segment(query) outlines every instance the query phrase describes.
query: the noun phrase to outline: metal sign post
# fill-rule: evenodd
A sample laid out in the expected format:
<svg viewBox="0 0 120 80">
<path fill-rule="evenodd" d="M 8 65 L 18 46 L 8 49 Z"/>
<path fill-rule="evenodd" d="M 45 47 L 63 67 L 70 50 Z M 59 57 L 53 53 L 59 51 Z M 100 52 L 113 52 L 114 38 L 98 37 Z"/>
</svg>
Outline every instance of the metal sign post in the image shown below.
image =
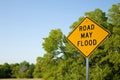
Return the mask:
<svg viewBox="0 0 120 80">
<path fill-rule="evenodd" d="M 90 59 L 86 58 L 86 80 L 89 80 L 89 60 Z"/>
</svg>

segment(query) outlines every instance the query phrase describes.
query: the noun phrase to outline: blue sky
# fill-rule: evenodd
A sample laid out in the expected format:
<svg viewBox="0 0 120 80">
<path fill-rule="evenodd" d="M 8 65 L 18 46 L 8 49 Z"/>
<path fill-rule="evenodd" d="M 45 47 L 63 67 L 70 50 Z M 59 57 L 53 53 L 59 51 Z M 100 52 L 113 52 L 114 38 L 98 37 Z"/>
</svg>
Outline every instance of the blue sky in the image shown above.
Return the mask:
<svg viewBox="0 0 120 80">
<path fill-rule="evenodd" d="M 83 13 L 95 10 L 97 8 L 99 8 L 105 12 L 114 4 L 120 2 L 119 0 L 0 0 L 0 64 L 2 64 L 6 62 L 9 63 L 19 63 L 25 60 L 31 63 L 36 63 L 36 59 L 38 56 L 42 56 L 45 52 L 43 48 L 42 49 L 43 38 L 47 37 L 49 33 L 52 29 L 55 29 L 60 28 L 65 35 L 69 35 L 68 34 L 70 31 L 69 26 L 80 17 L 85 15 Z"/>
</svg>

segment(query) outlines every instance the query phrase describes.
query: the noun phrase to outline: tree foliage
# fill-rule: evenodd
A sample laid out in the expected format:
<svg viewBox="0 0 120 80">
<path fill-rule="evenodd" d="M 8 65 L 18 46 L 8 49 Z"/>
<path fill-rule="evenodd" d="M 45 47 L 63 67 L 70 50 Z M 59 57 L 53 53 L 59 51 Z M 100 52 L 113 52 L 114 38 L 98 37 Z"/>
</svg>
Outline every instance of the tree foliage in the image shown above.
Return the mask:
<svg viewBox="0 0 120 80">
<path fill-rule="evenodd" d="M 11 64 L 5 63 L 2 65 L 0 65 L 0 78 L 33 78 L 33 74 L 35 66 L 34 64 L 29 64 L 28 62 L 24 61 L 22 62 L 19 64 L 20 63 Z"/>
<path fill-rule="evenodd" d="M 11 74 L 11 72 L 10 65 L 7 63 L 2 64 L 4 65 L 0 65 L 0 78 L 10 78 Z"/>
<path fill-rule="evenodd" d="M 49 36 L 43 39 L 44 41 L 42 45 L 44 49 L 46 52 L 43 57 L 37 57 L 36 61 L 36 65 L 32 64 L 27 63 L 29 62 L 24 61 L 19 64 L 18 63 L 14 64 L 10 64 L 6 63 L 2 65 L 0 65 L 0 78 L 33 78 L 31 77 L 38 78 L 42 78 L 45 80 L 85 80 L 86 73 L 85 72 L 86 69 L 85 60 L 84 56 L 77 50 L 66 40 L 66 36 L 64 35 L 60 29 L 52 29 L 48 35 Z M 89 76 L 90 80 L 120 80 L 120 3 L 116 4 L 115 4 L 108 10 L 107 14 L 101 10 L 99 9 L 95 9 L 95 10 L 90 12 L 86 12 L 85 15 L 86 16 L 91 18 L 104 27 L 110 31 L 111 35 L 97 48 L 89 58 L 90 63 L 89 64 L 90 74 Z M 81 17 L 71 25 L 70 28 L 72 30 L 81 22 L 84 17 Z"/>
<path fill-rule="evenodd" d="M 43 47 L 45 49 L 46 53 L 43 57 L 38 57 L 37 59 L 37 63 L 36 65 L 34 74 L 36 78 L 37 77 L 43 78 L 46 80 L 85 80 L 85 75 L 86 77 L 85 70 L 86 68 L 85 63 L 85 58 L 66 40 L 66 36 L 62 33 L 60 29 L 54 29 L 56 30 L 52 30 L 47 38 L 44 38 Z M 115 4 L 109 9 L 107 14 L 101 10 L 99 9 L 95 9 L 94 11 L 88 12 L 85 13 L 85 16 L 87 16 L 91 18 L 104 27 L 108 29 L 111 33 L 111 34 L 93 53 L 90 57 L 89 59 L 90 61 L 90 80 L 119 80 L 120 78 L 120 55 L 120 14 L 120 3 L 116 4 Z M 74 22 L 70 27 L 72 30 L 81 22 L 84 17 L 81 17 L 77 20 L 79 21 Z"/>
</svg>

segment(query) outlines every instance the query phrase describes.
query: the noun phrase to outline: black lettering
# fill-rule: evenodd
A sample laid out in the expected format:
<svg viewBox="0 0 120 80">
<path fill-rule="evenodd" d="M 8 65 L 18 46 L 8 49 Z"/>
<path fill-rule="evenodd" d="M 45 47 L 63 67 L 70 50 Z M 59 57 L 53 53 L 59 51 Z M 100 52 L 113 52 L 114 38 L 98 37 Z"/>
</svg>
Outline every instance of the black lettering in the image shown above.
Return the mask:
<svg viewBox="0 0 120 80">
<path fill-rule="evenodd" d="M 86 26 L 84 24 L 83 29 L 83 31 L 86 31 Z"/>
<path fill-rule="evenodd" d="M 97 40 L 95 39 L 91 40 L 87 40 L 83 41 L 77 41 L 77 46 L 92 46 L 97 44 Z"/>
<path fill-rule="evenodd" d="M 84 46 L 82 41 L 77 41 L 77 46 Z"/>
<path fill-rule="evenodd" d="M 87 25 L 81 26 L 79 27 L 79 31 L 83 31 L 90 30 L 94 30 L 95 27 L 94 24 L 90 24 L 92 25 Z"/>
<path fill-rule="evenodd" d="M 80 26 L 79 29 L 79 31 L 82 31 L 82 26 Z"/>
<path fill-rule="evenodd" d="M 93 41 L 93 45 L 96 45 L 97 44 L 97 40 L 95 38 Z"/>
<path fill-rule="evenodd" d="M 92 43 L 92 40 L 89 40 L 89 44 L 91 47 Z"/>
<path fill-rule="evenodd" d="M 89 32 L 90 38 L 92 37 L 92 32 Z"/>
<path fill-rule="evenodd" d="M 81 38 L 85 38 L 85 33 L 81 33 Z"/>
<path fill-rule="evenodd" d="M 86 32 L 86 37 L 89 38 L 88 32 L 87 34 Z"/>
<path fill-rule="evenodd" d="M 81 46 L 84 46 L 83 42 L 81 40 Z"/>
<path fill-rule="evenodd" d="M 77 41 L 77 46 L 81 45 L 80 44 L 80 41 Z"/>
<path fill-rule="evenodd" d="M 91 25 L 91 30 L 94 30 L 94 24 Z"/>
<path fill-rule="evenodd" d="M 86 46 L 88 45 L 88 41 L 86 39 L 84 42 L 85 47 Z"/>
<path fill-rule="evenodd" d="M 90 30 L 90 25 L 88 25 L 87 30 Z"/>
<path fill-rule="evenodd" d="M 87 33 L 89 32 L 85 33 L 81 33 L 80 35 L 81 39 L 84 38 L 91 38 L 92 36 L 92 32 Z"/>
</svg>

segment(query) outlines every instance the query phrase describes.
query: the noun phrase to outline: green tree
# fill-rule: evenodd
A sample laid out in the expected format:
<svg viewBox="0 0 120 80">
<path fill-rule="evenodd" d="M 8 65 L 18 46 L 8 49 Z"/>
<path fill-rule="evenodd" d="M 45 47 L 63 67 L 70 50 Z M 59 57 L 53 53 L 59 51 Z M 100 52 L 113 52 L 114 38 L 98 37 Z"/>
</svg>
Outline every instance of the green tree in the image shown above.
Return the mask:
<svg viewBox="0 0 120 80">
<path fill-rule="evenodd" d="M 46 54 L 45 54 L 42 59 L 42 57 L 38 57 L 37 59 L 37 63 L 34 71 L 34 77 L 38 77 L 42 78 L 42 77 L 46 80 L 65 80 L 70 79 L 68 80 L 79 79 L 84 79 L 83 74 L 85 77 L 84 73 L 85 74 L 85 67 L 80 65 L 84 65 L 85 64 L 85 60 L 84 59 L 74 47 L 67 42 L 65 35 L 64 36 L 60 29 L 55 29 L 57 30 L 51 30 L 51 31 L 48 37 L 46 38 L 44 38 L 43 48 L 46 50 Z M 77 76 L 77 79 L 76 76 L 77 75 L 79 74 L 82 76 Z M 73 66 L 73 65 L 77 64 L 76 65 L 78 64 L 78 66 Z M 81 59 L 84 62 L 80 62 Z M 84 72 L 82 72 L 80 71 L 83 70 Z M 80 69 L 77 68 L 80 67 Z M 74 69 L 72 68 L 75 67 Z M 72 72 L 72 76 L 71 74 Z"/>
<path fill-rule="evenodd" d="M 38 57 L 37 59 L 37 63 L 34 72 L 34 77 L 38 77 L 43 78 L 46 80 L 85 80 L 85 68 L 86 70 L 85 63 L 85 58 L 81 55 L 79 51 L 74 48 L 66 39 L 66 38 L 65 34 L 64 36 L 60 29 L 55 29 L 57 30 L 51 30 L 51 31 L 47 38 L 44 38 L 43 47 L 45 49 L 46 53 L 43 57 Z M 120 78 L 119 74 L 120 74 L 120 33 L 120 3 L 116 4 L 115 4 L 108 10 L 108 14 L 99 9 L 95 9 L 95 10 L 90 12 L 86 12 L 85 15 L 86 16 L 91 18 L 104 27 L 108 29 L 111 33 L 111 35 L 96 49 L 90 57 L 89 59 L 90 61 L 90 80 L 119 80 Z M 70 27 L 72 30 L 81 22 L 84 17 L 81 17 L 77 20 L 79 21 L 74 22 Z"/>
<path fill-rule="evenodd" d="M 51 30 L 50 35 L 49 34 L 48 38 L 44 38 L 45 43 L 44 41 L 43 46 L 43 47 L 46 51 L 48 53 L 53 54 L 53 57 L 57 57 L 57 55 L 61 52 L 59 51 L 62 44 L 62 33 L 60 29 L 56 29 L 58 30 Z"/>
<path fill-rule="evenodd" d="M 23 78 L 27 77 L 27 74 L 26 73 L 29 67 L 29 63 L 25 61 L 24 61 L 20 63 L 18 73 L 18 78 Z"/>
<path fill-rule="evenodd" d="M 90 74 L 91 79 L 96 80 L 96 79 L 103 80 L 116 80 L 120 79 L 119 74 L 120 67 L 119 69 L 120 59 L 117 57 L 120 57 L 120 34 L 119 36 L 120 32 L 120 28 L 119 28 L 120 26 L 118 21 L 120 20 L 120 13 L 117 11 L 120 11 L 120 4 L 116 4 L 112 6 L 113 7 L 109 9 L 108 13 L 108 17 L 106 18 L 105 19 L 106 15 L 102 15 L 102 17 L 98 16 L 98 14 L 103 13 L 103 12 L 99 10 L 98 9 L 97 14 L 95 14 L 96 10 L 95 11 L 86 13 L 87 16 L 91 17 L 95 20 L 99 22 L 101 25 L 105 27 L 111 31 L 111 36 L 100 46 L 98 48 L 91 57 L 91 61 L 90 63 L 92 68 L 91 69 L 91 76 Z M 116 17 L 117 15 L 117 19 Z M 99 21 L 100 20 L 102 21 Z"/>
<path fill-rule="evenodd" d="M 112 8 L 109 9 L 108 14 L 110 24 L 112 24 L 113 28 L 112 27 L 112 32 L 110 33 L 112 33 L 109 41 L 111 45 L 111 46 L 108 47 L 107 45 L 107 47 L 110 49 L 109 54 L 109 61 L 112 65 L 111 69 L 112 67 L 112 74 L 110 75 L 114 75 L 112 77 L 112 79 L 116 80 L 120 79 L 120 75 L 119 77 L 120 71 L 120 57 L 119 59 L 120 55 L 120 22 L 119 24 L 120 20 L 120 3 L 119 3 L 117 4 L 112 5 Z"/>
<path fill-rule="evenodd" d="M 34 78 L 42 78 L 43 77 L 43 73 L 42 73 L 44 69 L 41 69 L 46 67 L 43 67 L 44 62 L 43 64 L 43 58 L 41 57 L 37 57 L 36 64 L 33 74 Z"/>
<path fill-rule="evenodd" d="M 17 63 L 18 64 L 13 64 L 11 65 L 12 71 L 12 77 L 15 78 L 33 78 L 33 74 L 35 66 L 34 64 L 29 64 L 28 62 L 24 61 L 19 64 Z"/>
<path fill-rule="evenodd" d="M 120 18 L 120 3 L 117 4 L 115 4 L 111 6 L 113 7 L 108 10 L 109 14 L 108 12 L 109 22 L 110 22 L 114 25 L 120 25 L 119 20 L 120 22 L 119 16 Z"/>
<path fill-rule="evenodd" d="M 31 78 L 33 78 L 33 74 L 35 67 L 36 66 L 32 63 L 31 65 L 30 63 L 29 69 L 28 67 L 27 74 L 28 76 L 26 77 Z"/>
<path fill-rule="evenodd" d="M 11 78 L 17 78 L 18 76 L 19 64 L 17 63 L 13 64 L 11 64 Z"/>
<path fill-rule="evenodd" d="M 7 63 L 2 64 L 4 65 L 0 65 L 0 78 L 10 78 L 11 76 L 11 72 L 10 65 Z"/>
</svg>

